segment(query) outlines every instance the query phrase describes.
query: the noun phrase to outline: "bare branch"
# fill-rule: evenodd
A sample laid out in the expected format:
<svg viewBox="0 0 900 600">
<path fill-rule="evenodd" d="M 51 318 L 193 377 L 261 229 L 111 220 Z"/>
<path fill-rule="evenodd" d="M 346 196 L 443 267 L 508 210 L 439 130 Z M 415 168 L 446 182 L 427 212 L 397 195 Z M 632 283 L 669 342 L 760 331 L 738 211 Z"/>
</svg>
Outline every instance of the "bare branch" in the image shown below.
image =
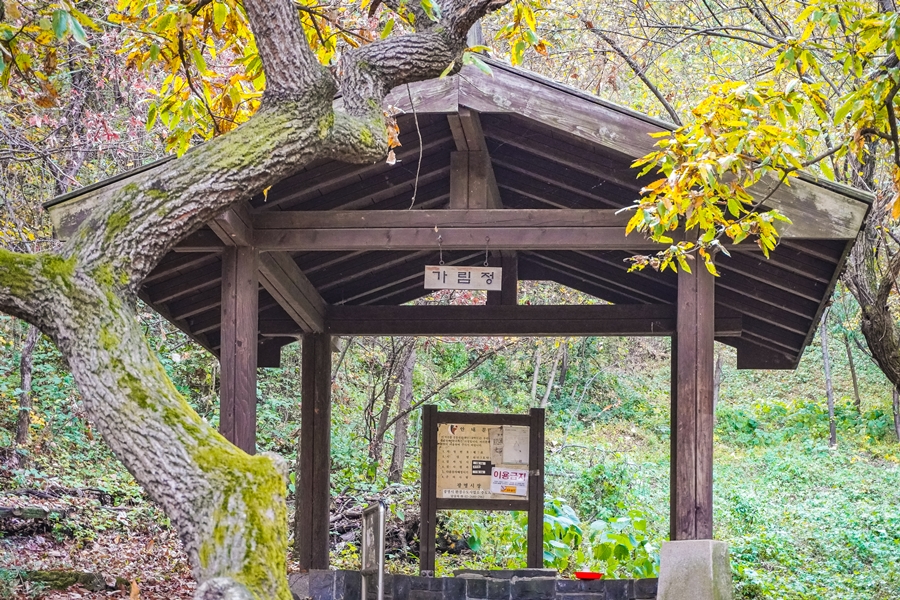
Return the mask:
<svg viewBox="0 0 900 600">
<path fill-rule="evenodd" d="M 647 76 L 644 69 L 608 35 L 601 30 L 588 26 L 587 30 L 599 37 L 617 53 L 631 68 L 636 75 L 646 86 L 662 105 L 672 120 L 676 125 L 681 126 L 682 122 L 674 108 L 662 94 L 655 84 L 653 84 Z"/>
<path fill-rule="evenodd" d="M 400 411 L 386 424 L 385 429 L 389 428 L 400 419 L 412 412 L 436 396 L 453 383 L 474 370 L 494 355 L 508 347 L 505 344 L 497 348 L 485 352 L 471 362 L 463 369 L 459 371 L 436 388 L 422 396 L 418 401 L 414 403 L 406 410 Z"/>
</svg>

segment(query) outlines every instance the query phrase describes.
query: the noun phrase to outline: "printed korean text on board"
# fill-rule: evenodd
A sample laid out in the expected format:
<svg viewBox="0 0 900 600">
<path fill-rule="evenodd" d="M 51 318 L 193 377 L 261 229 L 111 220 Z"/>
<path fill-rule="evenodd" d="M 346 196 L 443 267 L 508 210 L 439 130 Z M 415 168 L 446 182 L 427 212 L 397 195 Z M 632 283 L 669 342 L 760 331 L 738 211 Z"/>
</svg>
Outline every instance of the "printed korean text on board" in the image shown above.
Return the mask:
<svg viewBox="0 0 900 600">
<path fill-rule="evenodd" d="M 527 499 L 527 475 L 529 467 L 529 426 L 442 423 L 438 426 L 437 443 L 437 480 L 436 497 L 441 498 L 471 498 L 494 499 L 512 498 Z M 520 486 L 493 486 L 493 470 L 499 468 L 507 472 L 523 473 Z"/>
<path fill-rule="evenodd" d="M 486 266 L 459 267 L 442 265 L 430 265 L 425 267 L 424 289 L 480 290 L 501 291 L 502 268 Z"/>
</svg>

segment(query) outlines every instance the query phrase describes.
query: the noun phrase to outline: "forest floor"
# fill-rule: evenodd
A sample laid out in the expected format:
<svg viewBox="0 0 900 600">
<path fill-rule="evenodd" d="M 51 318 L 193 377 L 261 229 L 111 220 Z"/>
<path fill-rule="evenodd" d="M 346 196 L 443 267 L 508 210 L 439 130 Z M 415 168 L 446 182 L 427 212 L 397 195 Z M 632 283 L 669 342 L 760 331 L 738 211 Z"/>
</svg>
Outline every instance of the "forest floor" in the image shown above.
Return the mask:
<svg viewBox="0 0 900 600">
<path fill-rule="evenodd" d="M 741 446 L 739 436 L 728 436 L 732 444 L 725 444 L 719 435 L 716 444 L 716 536 L 729 541 L 742 599 L 836 597 L 900 600 L 900 468 L 896 459 L 847 442 L 833 450 L 820 440 L 788 441 L 772 445 Z M 68 513 L 65 518 L 8 527 L 0 546 L 0 598 L 102 598 L 191 599 L 194 585 L 177 537 L 160 511 L 129 489 L 118 489 L 120 495 L 103 498 L 89 491 L 83 495 L 59 494 L 60 482 L 49 475 L 41 487 L 61 497 L 49 499 L 10 493 L 0 494 L 0 506 L 38 506 Z M 548 497 L 562 497 L 583 514 L 596 508 L 586 494 L 584 473 L 607 479 L 624 478 L 626 483 L 620 503 L 643 510 L 654 538 L 663 539 L 666 520 L 668 465 L 662 453 L 664 440 L 631 423 L 605 423 L 565 440 L 562 430 L 548 434 Z M 444 523 L 446 530 L 468 540 L 479 527 L 489 528 L 482 548 L 441 556 L 438 568 L 445 572 L 461 566 L 505 566 L 511 535 L 502 518 L 486 519 L 483 513 L 451 513 Z M 96 573 L 109 584 L 109 589 L 93 592 L 78 586 L 63 592 L 52 592 L 39 584 L 14 582 L 17 572 L 59 569 Z M 358 557 L 352 543 L 337 541 L 331 560 L 338 566 L 353 568 Z M 415 496 L 407 493 L 393 507 L 393 514 L 416 511 Z M 393 571 L 413 572 L 416 565 L 408 559 L 393 562 Z"/>
<path fill-rule="evenodd" d="M 0 494 L 0 505 L 7 508 L 16 507 L 43 508 L 52 514 L 49 519 L 8 519 L 0 543 L 0 597 L 61 599 L 98 598 L 190 599 L 195 586 L 190 574 L 190 569 L 177 537 L 160 511 L 146 502 L 129 505 L 109 506 L 88 493 L 82 496 L 67 494 L 51 499 L 19 494 Z M 41 582 L 25 581 L 27 573 L 37 571 L 63 571 L 96 574 L 95 581 L 82 585 L 75 585 L 64 591 L 53 591 Z M 46 490 L 54 493 L 54 487 L 48 486 Z"/>
</svg>

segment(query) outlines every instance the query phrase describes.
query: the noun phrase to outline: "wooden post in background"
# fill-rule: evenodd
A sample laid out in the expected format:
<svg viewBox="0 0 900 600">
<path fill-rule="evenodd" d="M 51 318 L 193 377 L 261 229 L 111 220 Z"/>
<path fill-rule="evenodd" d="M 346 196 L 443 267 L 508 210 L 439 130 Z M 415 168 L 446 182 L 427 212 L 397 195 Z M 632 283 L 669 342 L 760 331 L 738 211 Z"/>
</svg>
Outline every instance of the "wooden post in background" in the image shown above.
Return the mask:
<svg viewBox="0 0 900 600">
<path fill-rule="evenodd" d="M 518 263 L 516 251 L 503 251 L 500 257 L 492 256 L 489 262 L 490 266 L 500 266 L 502 269 L 502 287 L 500 291 L 487 291 L 486 305 L 517 305 Z"/>
<path fill-rule="evenodd" d="M 673 340 L 673 393 L 671 433 L 672 437 L 670 500 L 670 540 L 712 539 L 712 485 L 714 348 L 714 276 L 698 261 L 692 274 L 679 269 L 678 279 L 676 335 Z"/>
<path fill-rule="evenodd" d="M 255 248 L 243 246 L 231 246 L 224 249 L 222 256 L 221 346 L 220 357 L 221 376 L 219 429 L 224 437 L 249 454 L 255 453 L 256 430 L 256 408 L 258 328 L 258 253 Z"/>
<path fill-rule="evenodd" d="M 435 568 L 436 511 L 437 425 L 437 406 L 428 404 L 422 407 L 422 429 L 420 493 L 421 497 L 420 506 L 419 549 L 420 575 L 429 575 L 433 576 Z"/>
<path fill-rule="evenodd" d="M 296 489 L 295 554 L 302 571 L 329 568 L 330 492 L 331 385 L 331 336 L 327 334 L 305 334 L 302 343 L 302 389 L 300 454 L 298 459 L 299 471 Z"/>
</svg>

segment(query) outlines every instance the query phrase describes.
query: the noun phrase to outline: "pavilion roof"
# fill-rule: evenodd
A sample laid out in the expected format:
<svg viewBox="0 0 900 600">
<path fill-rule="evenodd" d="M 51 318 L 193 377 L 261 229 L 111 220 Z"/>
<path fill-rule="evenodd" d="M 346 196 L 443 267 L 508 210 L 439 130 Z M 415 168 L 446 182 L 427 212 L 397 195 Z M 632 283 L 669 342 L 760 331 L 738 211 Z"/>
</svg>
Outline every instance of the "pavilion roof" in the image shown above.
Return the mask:
<svg viewBox="0 0 900 600">
<path fill-rule="evenodd" d="M 396 164 L 351 165 L 329 160 L 318 161 L 272 187 L 265 198 L 257 197 L 197 232 L 166 257 L 144 283 L 141 298 L 205 347 L 215 352 L 220 345 L 221 253 L 233 228 L 245 227 L 260 249 L 260 366 L 277 364 L 278 349 L 315 325 L 305 314 L 322 315 L 338 305 L 401 305 L 431 293 L 423 288 L 423 265 L 438 262 L 438 243 L 417 246 L 390 241 L 371 249 L 347 242 L 288 243 L 291 213 L 315 211 L 396 211 L 408 209 L 417 184 L 414 211 L 439 211 L 451 207 L 451 187 L 460 167 L 451 155 L 462 152 L 487 154 L 487 181 L 496 196 L 483 208 L 606 210 L 630 206 L 643 185 L 629 165 L 654 147 L 650 134 L 672 127 L 668 124 L 519 69 L 492 62 L 493 77 L 467 67 L 460 74 L 396 89 L 386 101 L 406 111 L 398 117 L 401 134 Z M 869 209 L 870 195 L 803 174 L 790 185 L 777 187 L 766 204 L 785 213 L 794 223 L 784 228 L 780 245 L 767 260 L 753 243 L 740 244 L 716 262 L 721 274 L 715 281 L 716 318 L 740 318 L 740 336 L 730 333 L 716 338 L 737 348 L 740 368 L 794 368 L 811 338 Z M 558 242 L 516 248 L 519 280 L 550 280 L 615 304 L 674 304 L 677 284 L 673 273 L 626 273 L 635 244 L 623 244 L 620 249 L 573 242 L 571 247 L 562 247 Z M 62 196 L 47 204 L 59 237 L 66 238 L 91 209 L 99 191 L 123 184 L 143 169 L 164 169 L 164 160 Z M 485 249 L 459 247 L 442 251 L 447 264 L 476 266 L 484 261 Z M 420 133 L 423 144 L 419 169 Z"/>
</svg>

